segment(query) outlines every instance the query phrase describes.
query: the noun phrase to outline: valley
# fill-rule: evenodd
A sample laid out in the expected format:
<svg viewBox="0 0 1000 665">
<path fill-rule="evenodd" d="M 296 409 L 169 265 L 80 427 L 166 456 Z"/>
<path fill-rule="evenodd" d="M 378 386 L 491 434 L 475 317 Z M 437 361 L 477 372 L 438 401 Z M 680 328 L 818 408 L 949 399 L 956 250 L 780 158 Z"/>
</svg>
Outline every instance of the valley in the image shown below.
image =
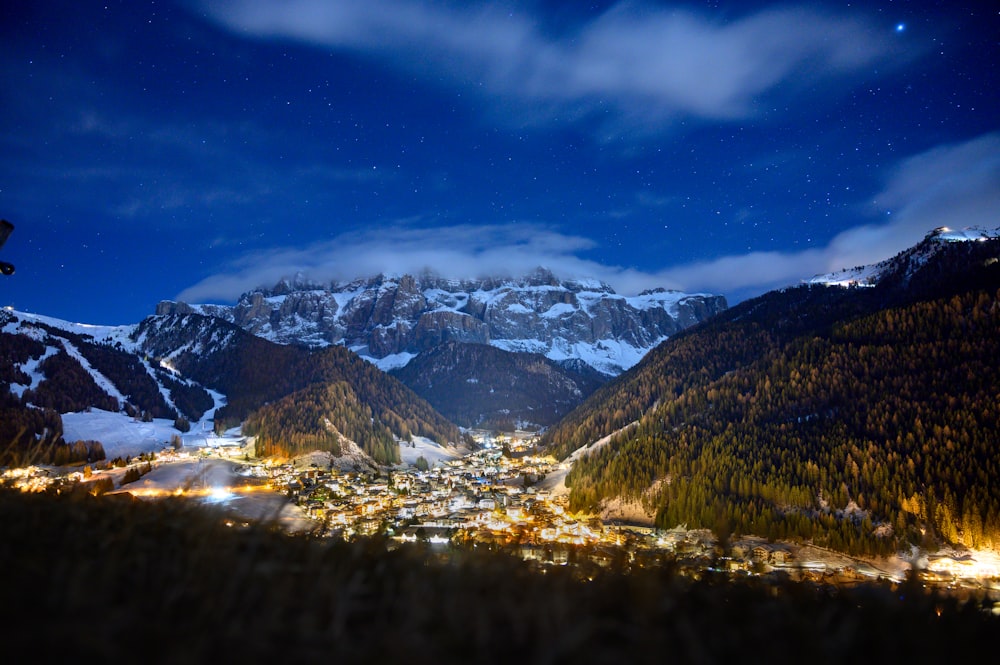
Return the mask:
<svg viewBox="0 0 1000 665">
<path fill-rule="evenodd" d="M 313 453 L 294 460 L 251 459 L 253 444 L 237 434 L 215 438 L 205 447 L 147 453 L 119 468 L 111 465 L 84 473 L 78 468 L 31 467 L 3 472 L 0 486 L 34 492 L 98 486 L 106 478 L 116 486 L 106 495 L 125 495 L 148 501 L 181 497 L 201 505 L 229 526 L 273 525 L 288 533 L 349 541 L 373 537 L 389 550 L 399 547 L 422 547 L 437 558 L 480 549 L 521 559 L 538 567 L 565 566 L 588 570 L 594 567 L 626 570 L 670 566 L 696 577 L 711 571 L 735 578 L 750 577 L 848 587 L 866 583 L 900 584 L 913 573 L 925 588 L 966 597 L 975 593 L 1000 604 L 1000 555 L 990 550 L 918 550 L 877 558 L 851 556 L 807 543 L 743 536 L 722 543 L 709 529 L 656 528 L 651 519 L 625 520 L 570 509 L 568 491 L 562 482 L 567 467 L 537 450 L 537 433 L 475 431 L 476 450 L 445 448 L 426 440 L 417 441 L 405 452 L 405 463 L 389 468 L 351 466 L 325 453 Z M 125 474 L 134 467 L 143 475 L 130 482 Z"/>
<path fill-rule="evenodd" d="M 912 569 L 929 585 L 989 588 L 998 577 L 993 553 L 1000 534 L 996 452 L 1000 273 L 997 231 L 935 231 L 909 249 L 880 264 L 772 292 L 709 316 L 708 299 L 661 291 L 626 300 L 593 282 L 564 280 L 542 271 L 517 279 L 457 283 L 383 275 L 348 286 L 290 283 L 250 294 L 234 309 L 161 303 L 157 314 L 131 326 L 87 326 L 14 311 L 0 312 L 2 403 L 8 485 L 36 488 L 88 483 L 94 492 L 146 497 L 189 496 L 235 511 L 234 523 L 256 522 L 269 510 L 322 538 L 351 541 L 368 536 L 441 548 L 500 550 L 535 563 L 638 567 L 656 562 L 735 575 L 775 575 L 845 584 L 867 579 L 899 582 Z M 349 349 L 393 330 L 426 330 L 431 321 L 495 326 L 485 338 L 463 340 L 450 334 L 400 338 L 415 355 L 391 372 Z M 660 340 L 642 359 L 616 376 L 602 375 L 589 350 L 561 363 L 551 353 L 585 329 L 608 350 L 635 339 Z M 551 342 L 547 356 L 490 337 L 523 324 Z M 324 324 L 330 336 L 320 344 L 312 333 L 279 343 L 266 337 L 298 334 Z M 703 322 L 678 307 L 698 301 Z"/>
<path fill-rule="evenodd" d="M 989 659 L 1000 633 L 1000 108 L 1000 10 L 986 2 L 680 2 L 668 0 L 140 0 L 136 2 L 35 1 L 3 4 L 0 188 L 0 641 L 4 662 L 568 665 L 946 663 Z"/>
</svg>

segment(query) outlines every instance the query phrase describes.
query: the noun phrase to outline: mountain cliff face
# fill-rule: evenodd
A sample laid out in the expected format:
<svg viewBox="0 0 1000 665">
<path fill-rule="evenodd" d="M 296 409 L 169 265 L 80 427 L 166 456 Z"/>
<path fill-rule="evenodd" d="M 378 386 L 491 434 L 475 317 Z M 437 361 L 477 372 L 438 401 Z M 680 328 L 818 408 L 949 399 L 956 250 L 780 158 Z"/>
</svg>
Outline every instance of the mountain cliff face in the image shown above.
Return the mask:
<svg viewBox="0 0 1000 665">
<path fill-rule="evenodd" d="M 560 280 L 547 270 L 539 269 L 520 279 L 448 280 L 430 274 L 394 276 L 384 275 L 342 284 L 322 285 L 299 281 L 282 281 L 272 289 L 246 293 L 235 306 L 195 305 L 163 301 L 156 314 L 199 313 L 223 318 L 254 334 L 279 343 L 315 346 L 344 345 L 386 370 L 403 366 L 416 355 L 447 342 L 486 344 L 509 351 L 539 353 L 555 361 L 582 360 L 606 375 L 616 375 L 636 363 L 646 352 L 671 335 L 726 309 L 724 297 L 655 289 L 630 298 L 616 294 L 608 285 L 596 281 Z"/>
</svg>

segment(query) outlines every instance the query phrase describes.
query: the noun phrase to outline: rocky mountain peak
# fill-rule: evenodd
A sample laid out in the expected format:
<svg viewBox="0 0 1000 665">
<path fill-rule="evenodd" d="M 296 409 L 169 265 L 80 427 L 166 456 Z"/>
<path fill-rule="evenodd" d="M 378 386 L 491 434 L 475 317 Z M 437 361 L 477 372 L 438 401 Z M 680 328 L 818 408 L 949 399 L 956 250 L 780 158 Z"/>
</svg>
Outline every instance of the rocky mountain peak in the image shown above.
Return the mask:
<svg viewBox="0 0 1000 665">
<path fill-rule="evenodd" d="M 630 298 L 618 294 L 608 285 L 597 280 L 563 279 L 541 266 L 523 276 L 453 280 L 426 271 L 413 275 L 381 274 L 349 282 L 318 285 L 299 276 L 279 282 L 273 289 L 249 292 L 232 307 L 162 302 L 156 313 L 194 312 L 219 316 L 255 334 L 277 342 L 322 346 L 341 343 L 385 369 L 402 366 L 412 357 L 447 341 L 487 344 L 509 351 L 540 353 L 555 361 L 581 360 L 605 374 L 614 375 L 633 365 L 651 348 L 669 336 L 726 308 L 724 297 L 704 294 L 690 295 L 658 288 Z"/>
</svg>

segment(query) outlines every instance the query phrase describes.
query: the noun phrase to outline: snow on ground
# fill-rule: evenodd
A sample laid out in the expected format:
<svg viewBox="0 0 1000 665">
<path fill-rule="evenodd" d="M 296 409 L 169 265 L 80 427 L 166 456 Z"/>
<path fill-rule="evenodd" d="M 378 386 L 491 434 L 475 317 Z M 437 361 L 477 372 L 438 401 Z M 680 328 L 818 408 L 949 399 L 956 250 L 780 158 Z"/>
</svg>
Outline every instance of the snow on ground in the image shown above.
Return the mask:
<svg viewBox="0 0 1000 665">
<path fill-rule="evenodd" d="M 648 351 L 667 339 L 665 335 L 652 342 L 649 347 L 636 347 L 625 342 L 608 338 L 589 342 L 577 342 L 573 343 L 557 339 L 549 343 L 538 340 L 491 340 L 490 345 L 509 351 L 523 351 L 539 353 L 556 362 L 579 359 L 608 376 L 615 376 L 637 364 Z"/>
<path fill-rule="evenodd" d="M 535 339 L 493 339 L 488 343 L 492 346 L 509 352 L 520 353 L 537 353 L 547 355 L 549 351 L 549 344 L 543 340 Z"/>
<path fill-rule="evenodd" d="M 876 579 L 880 577 L 899 581 L 904 579 L 911 564 L 900 556 L 894 556 L 869 560 L 850 556 L 846 554 L 808 544 L 789 544 L 795 554 L 797 565 L 806 568 L 835 571 L 852 568 L 865 577 Z M 754 540 L 754 537 L 745 537 L 740 540 Z M 762 538 L 755 538 L 761 542 L 767 542 Z"/>
<path fill-rule="evenodd" d="M 42 372 L 38 369 L 39 365 L 51 356 L 56 354 L 59 350 L 57 347 L 47 346 L 41 356 L 37 359 L 29 358 L 27 362 L 20 366 L 20 370 L 26 374 L 30 379 L 30 383 L 26 385 L 15 383 L 10 383 L 10 389 L 18 398 L 22 397 L 24 392 L 29 389 L 36 390 L 45 377 Z"/>
<path fill-rule="evenodd" d="M 835 272 L 818 275 L 804 281 L 808 284 L 821 284 L 831 286 L 874 286 L 881 277 L 884 270 L 891 265 L 892 258 L 874 264 L 845 269 Z M 978 227 L 967 227 L 963 229 L 953 229 L 946 227 L 941 227 L 931 232 L 928 237 L 941 243 L 983 241 L 1000 237 L 1000 227 L 989 229 Z M 920 262 L 927 260 L 925 255 Z"/>
<path fill-rule="evenodd" d="M 841 271 L 818 275 L 804 281 L 809 284 L 848 287 L 853 285 L 860 286 L 874 286 L 878 276 L 878 266 L 873 265 L 841 270 Z"/>
<path fill-rule="evenodd" d="M 219 436 L 212 430 L 209 411 L 201 422 L 193 424 L 190 432 L 182 433 L 177 430 L 170 419 L 154 419 L 150 422 L 142 422 L 124 414 L 92 409 L 88 412 L 62 414 L 64 438 L 69 443 L 79 440 L 93 440 L 102 442 L 107 459 L 134 457 L 146 452 L 159 451 L 170 446 L 172 437 L 180 436 L 184 449 L 217 448 L 224 446 L 238 447 L 247 442 L 237 427 Z M 418 457 L 423 456 L 431 466 L 440 466 L 451 460 L 459 459 L 470 451 L 458 447 L 442 446 L 424 437 L 414 437 L 413 442 L 400 441 L 400 455 L 403 464 L 414 466 Z M 333 459 L 333 465 L 350 470 L 355 467 L 367 468 L 372 465 L 371 459 L 352 442 L 345 440 L 341 442 L 344 455 Z M 324 459 L 309 460 L 325 468 L 331 464 L 330 455 L 318 452 Z"/>
<path fill-rule="evenodd" d="M 569 490 L 565 483 L 565 478 L 575 462 L 583 456 L 600 448 L 608 443 L 612 437 L 621 432 L 637 425 L 639 421 L 634 421 L 619 430 L 592 443 L 582 446 L 577 449 L 552 470 L 536 487 L 550 491 L 552 496 L 560 496 L 569 494 Z"/>
<path fill-rule="evenodd" d="M 51 317 L 17 311 L 12 311 L 19 321 L 29 323 L 41 323 L 76 334 L 93 337 L 95 342 L 112 344 L 119 343 L 128 350 L 134 349 L 134 344 L 129 337 L 134 331 L 137 326 L 133 324 L 116 326 L 104 325 L 96 325 L 75 323 Z M 12 333 L 19 323 L 9 324 L 12 329 L 7 331 Z"/>
<path fill-rule="evenodd" d="M 109 380 L 106 376 L 94 368 L 91 364 L 72 343 L 65 339 L 61 341 L 63 347 L 67 354 L 75 360 L 92 378 L 99 388 L 116 400 L 122 405 L 128 400 L 118 389 L 113 382 Z"/>
<path fill-rule="evenodd" d="M 558 319 L 564 317 L 572 316 L 578 309 L 578 308 L 568 303 L 556 303 L 550 307 L 547 311 L 541 313 L 540 317 L 544 319 Z"/>
<path fill-rule="evenodd" d="M 536 484 L 536 487 L 550 492 L 553 497 L 569 495 L 569 489 L 565 484 L 565 478 L 571 468 L 572 464 L 565 461 L 554 467 L 541 481 Z"/>
<path fill-rule="evenodd" d="M 157 464 L 153 469 L 138 480 L 123 486 L 119 491 L 133 493 L 137 496 L 153 496 L 173 494 L 176 490 L 205 493 L 199 500 L 221 505 L 247 520 L 276 521 L 284 528 L 292 532 L 312 530 L 317 524 L 305 516 L 301 508 L 289 502 L 285 496 L 272 490 L 247 492 L 231 491 L 243 484 L 239 472 L 241 465 L 222 459 L 195 458 L 186 460 Z"/>
<path fill-rule="evenodd" d="M 377 471 L 378 466 L 370 456 L 366 453 L 354 442 L 342 436 L 340 440 L 341 455 L 335 456 L 327 451 L 315 451 L 295 457 L 292 462 L 295 468 L 304 469 L 313 466 L 323 469 L 334 468 L 346 472 L 358 471 L 363 472 Z"/>
<path fill-rule="evenodd" d="M 625 300 L 628 304 L 638 310 L 643 311 L 660 307 L 672 313 L 676 312 L 678 303 L 682 300 L 690 297 L 707 296 L 711 294 L 699 293 L 686 293 L 674 290 L 655 290 L 648 291 L 636 296 L 625 297 Z"/>
<path fill-rule="evenodd" d="M 421 456 L 425 458 L 431 467 L 442 466 L 449 461 L 459 459 L 469 452 L 461 449 L 449 446 L 442 446 L 427 438 L 414 436 L 412 442 L 401 441 L 399 445 L 401 460 L 403 464 L 412 466 L 416 464 L 416 460 Z"/>
<path fill-rule="evenodd" d="M 994 238 L 1000 237 L 1000 227 L 996 227 L 991 229 L 973 226 L 962 229 L 953 229 L 946 227 L 942 227 L 936 231 L 935 237 L 942 241 L 951 242 L 983 241 Z"/>
<path fill-rule="evenodd" d="M 467 303 L 469 298 L 468 294 L 443 290 L 438 288 L 428 288 L 423 290 L 423 294 L 428 303 L 433 303 L 436 307 L 435 311 L 450 311 L 457 312 L 464 308 Z M 457 283 L 455 288 L 462 288 Z"/>
<path fill-rule="evenodd" d="M 416 357 L 416 353 L 403 352 L 388 355 L 382 358 L 376 358 L 369 356 L 361 355 L 361 357 L 375 365 L 380 369 L 385 372 L 404 367 L 412 358 Z"/>
<path fill-rule="evenodd" d="M 243 439 L 234 431 L 227 432 L 223 437 L 216 436 L 210 427 L 204 430 L 202 425 L 194 426 L 188 433 L 182 433 L 173 427 L 173 419 L 154 419 L 150 422 L 143 422 L 123 414 L 93 409 L 88 412 L 67 413 L 62 415 L 64 441 L 91 440 L 101 441 L 107 458 L 134 456 L 151 451 L 158 451 L 170 445 L 171 438 L 175 435 L 180 436 L 185 448 L 217 447 L 224 445 L 239 445 Z"/>
</svg>

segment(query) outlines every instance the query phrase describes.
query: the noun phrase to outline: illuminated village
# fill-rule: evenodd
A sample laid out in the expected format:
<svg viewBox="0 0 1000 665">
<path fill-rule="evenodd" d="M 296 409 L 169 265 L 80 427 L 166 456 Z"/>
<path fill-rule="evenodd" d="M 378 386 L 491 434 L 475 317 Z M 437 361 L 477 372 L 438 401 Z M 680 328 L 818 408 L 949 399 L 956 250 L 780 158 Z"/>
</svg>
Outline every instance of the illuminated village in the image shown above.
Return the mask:
<svg viewBox="0 0 1000 665">
<path fill-rule="evenodd" d="M 350 539 L 369 536 L 386 537 L 389 548 L 412 544 L 442 556 L 465 547 L 505 552 L 544 567 L 554 565 L 647 567 L 669 563 L 694 576 L 709 569 L 734 575 L 774 576 L 849 586 L 870 581 L 902 582 L 909 564 L 864 561 L 816 547 L 747 537 L 734 540 L 725 551 L 709 530 L 687 530 L 683 525 L 667 530 L 569 511 L 567 493 L 549 491 L 545 478 L 561 469 L 553 458 L 535 454 L 536 435 L 475 432 L 478 450 L 459 458 L 380 469 L 341 470 L 330 464 L 247 459 L 246 448 L 234 445 L 179 451 L 169 449 L 128 462 L 123 469 L 107 463 L 103 469 L 59 473 L 51 468 L 31 467 L 4 470 L 0 484 L 31 492 L 63 487 L 116 476 L 121 486 L 112 491 L 146 499 L 178 495 L 224 506 L 228 526 L 247 526 L 245 497 L 266 495 L 296 510 L 307 530 L 324 537 Z M 923 585 L 955 591 L 985 590 L 1000 603 L 1000 559 L 988 552 L 947 552 L 920 555 L 918 565 Z M 122 475 L 132 469 L 149 470 L 173 465 L 234 464 L 238 480 L 227 484 L 197 482 L 175 487 L 147 486 L 140 480 L 121 484 Z"/>
</svg>

